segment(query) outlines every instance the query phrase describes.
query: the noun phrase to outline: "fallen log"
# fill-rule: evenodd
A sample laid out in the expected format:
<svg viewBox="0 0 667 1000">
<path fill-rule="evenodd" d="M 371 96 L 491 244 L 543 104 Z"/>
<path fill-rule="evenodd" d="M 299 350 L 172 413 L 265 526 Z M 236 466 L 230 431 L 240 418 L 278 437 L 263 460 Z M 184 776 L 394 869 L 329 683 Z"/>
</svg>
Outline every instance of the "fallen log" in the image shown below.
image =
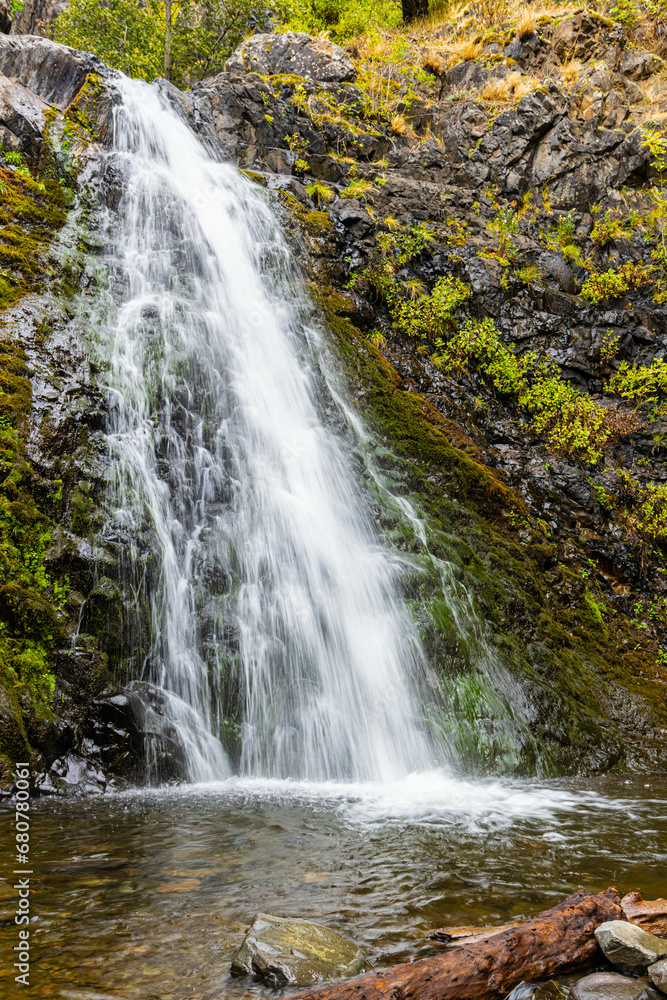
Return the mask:
<svg viewBox="0 0 667 1000">
<path fill-rule="evenodd" d="M 638 925 L 643 929 L 657 936 L 667 937 L 667 899 L 660 898 L 655 900 L 644 900 L 640 892 L 634 891 L 625 895 L 621 902 L 622 907 L 627 920 Z"/>
<path fill-rule="evenodd" d="M 600 893 L 576 892 L 558 905 L 517 926 L 439 955 L 406 963 L 347 981 L 311 987 L 289 996 L 286 1000 L 475 1000 L 508 992 L 522 980 L 530 981 L 585 966 L 602 957 L 594 935 L 595 928 L 605 921 L 624 919 L 620 896 L 614 888 Z"/>
<path fill-rule="evenodd" d="M 504 931 L 518 926 L 526 921 L 515 921 L 507 924 L 482 927 L 469 926 L 461 927 L 449 927 L 439 928 L 428 932 L 424 937 L 423 941 L 434 941 L 448 945 L 452 947 L 466 945 L 473 940 L 496 935 Z"/>
<path fill-rule="evenodd" d="M 667 899 L 644 900 L 641 893 L 637 891 L 631 891 L 622 898 L 621 904 L 625 917 L 628 921 L 657 936 L 667 937 Z M 425 934 L 423 942 L 434 942 L 451 947 L 461 947 L 481 938 L 496 935 L 508 929 L 516 927 L 526 921 L 516 921 L 502 925 L 451 927 L 443 927 L 432 930 Z"/>
</svg>

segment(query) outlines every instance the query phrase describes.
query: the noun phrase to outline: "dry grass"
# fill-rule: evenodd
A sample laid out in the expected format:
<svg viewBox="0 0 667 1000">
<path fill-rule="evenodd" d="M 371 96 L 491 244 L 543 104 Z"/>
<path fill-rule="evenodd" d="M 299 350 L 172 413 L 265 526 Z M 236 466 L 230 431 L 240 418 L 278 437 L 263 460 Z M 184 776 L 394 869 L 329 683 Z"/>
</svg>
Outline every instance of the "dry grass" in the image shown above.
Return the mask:
<svg viewBox="0 0 667 1000">
<path fill-rule="evenodd" d="M 520 15 L 516 25 L 516 32 L 520 39 L 523 40 L 531 36 L 537 30 L 537 18 L 535 12 L 531 9 L 524 9 Z"/>
<path fill-rule="evenodd" d="M 397 135 L 407 137 L 415 137 L 415 133 L 413 129 L 403 116 L 399 114 L 395 114 L 391 120 L 391 130 Z"/>
<path fill-rule="evenodd" d="M 481 95 L 484 100 L 495 102 L 500 102 L 519 99 L 526 94 L 531 92 L 539 85 L 539 81 L 533 77 L 524 76 L 516 70 L 503 78 L 492 78 L 487 82 L 482 90 Z"/>
<path fill-rule="evenodd" d="M 561 83 L 566 88 L 572 87 L 580 78 L 584 68 L 582 62 L 577 59 L 571 59 L 559 68 Z"/>
<path fill-rule="evenodd" d="M 430 46 L 422 56 L 421 63 L 422 68 L 432 72 L 436 75 L 440 75 L 444 73 L 448 64 L 447 60 L 443 58 L 442 54 Z"/>
</svg>

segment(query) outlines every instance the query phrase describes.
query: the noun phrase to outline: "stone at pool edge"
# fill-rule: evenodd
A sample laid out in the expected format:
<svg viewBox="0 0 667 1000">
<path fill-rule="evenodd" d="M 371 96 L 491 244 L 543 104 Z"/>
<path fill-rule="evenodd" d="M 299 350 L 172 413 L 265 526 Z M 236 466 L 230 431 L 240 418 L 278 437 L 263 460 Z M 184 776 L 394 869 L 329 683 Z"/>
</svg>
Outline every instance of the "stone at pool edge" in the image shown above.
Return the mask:
<svg viewBox="0 0 667 1000">
<path fill-rule="evenodd" d="M 637 926 L 626 921 L 618 920 L 603 923 L 594 931 L 597 941 L 606 958 L 623 972 L 630 973 L 642 972 L 667 955 L 667 939 L 658 938 Z"/>
<path fill-rule="evenodd" d="M 366 954 L 355 942 L 324 926 L 298 918 L 283 918 L 273 915 L 259 913 L 255 918 L 231 964 L 231 975 L 253 974 L 269 985 L 280 987 L 287 985 L 306 986 L 334 978 L 351 977 L 362 971 Z"/>
<path fill-rule="evenodd" d="M 653 983 L 661 993 L 667 994 L 667 959 L 663 959 L 655 963 L 648 968 L 647 974 Z"/>
<path fill-rule="evenodd" d="M 571 1000 L 638 1000 L 651 986 L 650 980 L 645 976 L 638 979 L 629 977 L 616 972 L 605 971 L 588 975 L 574 983 L 571 989 Z"/>
</svg>

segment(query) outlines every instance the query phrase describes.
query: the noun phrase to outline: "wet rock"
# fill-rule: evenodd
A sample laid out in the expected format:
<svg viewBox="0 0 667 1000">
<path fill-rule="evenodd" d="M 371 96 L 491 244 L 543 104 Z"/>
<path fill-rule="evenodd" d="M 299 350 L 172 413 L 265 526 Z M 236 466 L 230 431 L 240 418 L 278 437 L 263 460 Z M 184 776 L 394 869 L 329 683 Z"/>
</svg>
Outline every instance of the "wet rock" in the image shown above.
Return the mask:
<svg viewBox="0 0 667 1000">
<path fill-rule="evenodd" d="M 85 82 L 87 75 L 92 72 L 106 75 L 107 70 L 96 57 L 36 36 L 0 36 L 0 74 L 11 80 L 18 81 L 25 88 L 40 97 L 47 105 L 54 104 L 62 111 L 72 102 Z"/>
<path fill-rule="evenodd" d="M 667 960 L 663 959 L 649 966 L 647 973 L 653 984 L 663 993 L 667 994 Z"/>
<path fill-rule="evenodd" d="M 365 954 L 354 942 L 327 927 L 297 918 L 284 918 L 267 914 L 257 914 L 239 950 L 232 960 L 231 971 L 234 976 L 253 974 L 270 985 L 277 986 L 294 985 L 303 986 L 337 977 L 352 977 L 362 970 Z"/>
<path fill-rule="evenodd" d="M 107 788 L 108 778 L 104 771 L 93 762 L 82 755 L 72 751 L 53 762 L 50 768 L 36 778 L 36 787 L 41 794 L 53 794 L 70 795 L 80 793 L 102 792 Z"/>
<path fill-rule="evenodd" d="M 505 1000 L 566 1000 L 570 995 L 570 990 L 553 979 L 543 983 L 528 983 L 522 982 L 509 993 Z"/>
<path fill-rule="evenodd" d="M 543 253 L 539 260 L 540 266 L 544 272 L 552 277 L 557 283 L 563 291 L 570 293 L 576 291 L 576 284 L 573 272 L 563 258 L 554 253 Z"/>
<path fill-rule="evenodd" d="M 646 978 L 636 979 L 609 971 L 605 971 L 589 975 L 579 980 L 572 988 L 572 1000 L 637 1000 L 643 988 L 650 984 Z"/>
<path fill-rule="evenodd" d="M 341 199 L 331 207 L 331 216 L 342 224 L 350 235 L 357 239 L 362 238 L 375 230 L 374 224 L 369 214 L 357 199 Z"/>
<path fill-rule="evenodd" d="M 667 955 L 667 940 L 658 938 L 628 921 L 606 921 L 595 930 L 595 935 L 606 958 L 624 972 L 640 972 Z"/>
<path fill-rule="evenodd" d="M 325 39 L 315 37 L 305 33 L 291 31 L 277 34 L 257 34 L 239 46 L 226 63 L 226 70 L 232 74 L 256 73 L 262 75 L 289 74 L 324 83 L 353 82 L 356 78 L 356 69 L 344 50 Z"/>
<path fill-rule="evenodd" d="M 624 52 L 620 68 L 621 73 L 633 81 L 640 81 L 645 79 L 659 71 L 664 64 L 662 60 L 653 54 L 641 49 L 634 49 Z"/>
</svg>

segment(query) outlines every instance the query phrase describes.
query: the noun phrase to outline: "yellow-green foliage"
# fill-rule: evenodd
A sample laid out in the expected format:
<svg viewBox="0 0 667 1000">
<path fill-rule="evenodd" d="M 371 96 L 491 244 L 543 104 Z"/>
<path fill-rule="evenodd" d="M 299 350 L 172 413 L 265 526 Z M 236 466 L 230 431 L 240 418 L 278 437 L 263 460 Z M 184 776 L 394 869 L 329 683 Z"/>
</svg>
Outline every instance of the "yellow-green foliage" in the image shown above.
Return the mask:
<svg viewBox="0 0 667 1000">
<path fill-rule="evenodd" d="M 664 544 L 667 540 L 667 485 L 653 482 L 642 483 L 626 470 L 618 469 L 617 473 L 621 482 L 621 488 L 618 494 L 613 494 L 601 487 L 596 487 L 597 501 L 631 532 L 646 540 Z"/>
<path fill-rule="evenodd" d="M 4 308 L 22 296 L 43 287 L 45 276 L 55 274 L 54 265 L 46 262 L 45 253 L 57 232 L 65 222 L 67 194 L 59 183 L 53 179 L 37 180 L 22 165 L 13 171 L 0 164 L 0 309 Z"/>
<path fill-rule="evenodd" d="M 45 565 L 47 551 L 51 541 L 51 526 L 48 518 L 38 507 L 34 497 L 35 477 L 25 458 L 25 448 L 22 435 L 31 404 L 31 386 L 24 351 L 7 341 L 0 341 L 0 664 L 6 683 L 25 685 L 31 693 L 33 705 L 45 709 L 50 702 L 54 683 L 50 654 L 55 644 L 63 640 L 63 631 L 51 580 Z"/>
<path fill-rule="evenodd" d="M 454 325 L 454 312 L 469 298 L 470 287 L 458 278 L 443 276 L 437 280 L 431 292 L 427 292 L 419 281 L 411 279 L 404 283 L 395 278 L 395 268 L 415 260 L 430 244 L 434 238 L 432 231 L 422 224 L 408 230 L 379 234 L 378 241 L 382 255 L 362 273 L 362 277 L 369 281 L 386 302 L 391 314 L 394 327 L 408 336 L 429 340 L 437 345 L 441 336 Z"/>
<path fill-rule="evenodd" d="M 611 270 L 601 273 L 593 272 L 583 285 L 581 291 L 582 296 L 592 303 L 596 304 L 607 299 L 621 298 L 631 289 L 636 289 L 652 281 L 652 269 L 641 263 L 635 263 L 630 261 L 615 270 Z"/>
<path fill-rule="evenodd" d="M 503 343 L 491 319 L 480 321 L 469 318 L 441 352 L 433 356 L 433 360 L 445 372 L 464 371 L 472 364 L 490 381 L 498 392 L 514 397 L 520 409 L 530 416 L 530 425 L 535 432 L 546 434 L 550 446 L 593 464 L 599 461 L 605 444 L 612 434 L 606 409 L 597 405 L 589 396 L 581 393 L 561 378 L 557 368 L 532 352 L 517 356 Z"/>
<path fill-rule="evenodd" d="M 332 200 L 334 196 L 332 189 L 327 185 L 315 180 L 306 186 L 307 193 L 314 199 L 315 203 L 319 206 L 324 202 L 327 202 Z"/>
<path fill-rule="evenodd" d="M 601 218 L 597 219 L 591 232 L 591 239 L 596 246 L 601 248 L 625 236 L 625 231 L 620 221 L 612 217 L 608 209 Z"/>
<path fill-rule="evenodd" d="M 622 362 L 618 370 L 609 382 L 607 388 L 614 393 L 641 406 L 651 407 L 648 418 L 652 421 L 664 417 L 667 413 L 667 363 L 662 359 L 657 359 L 649 366 L 632 366 L 626 361 Z"/>
<path fill-rule="evenodd" d="M 390 306 L 393 320 L 397 329 L 409 336 L 430 340 L 437 345 L 438 339 L 453 325 L 455 312 L 470 296 L 470 287 L 458 278 L 444 277 L 438 279 L 431 293 L 421 294 L 414 298 L 399 300 Z"/>
</svg>

